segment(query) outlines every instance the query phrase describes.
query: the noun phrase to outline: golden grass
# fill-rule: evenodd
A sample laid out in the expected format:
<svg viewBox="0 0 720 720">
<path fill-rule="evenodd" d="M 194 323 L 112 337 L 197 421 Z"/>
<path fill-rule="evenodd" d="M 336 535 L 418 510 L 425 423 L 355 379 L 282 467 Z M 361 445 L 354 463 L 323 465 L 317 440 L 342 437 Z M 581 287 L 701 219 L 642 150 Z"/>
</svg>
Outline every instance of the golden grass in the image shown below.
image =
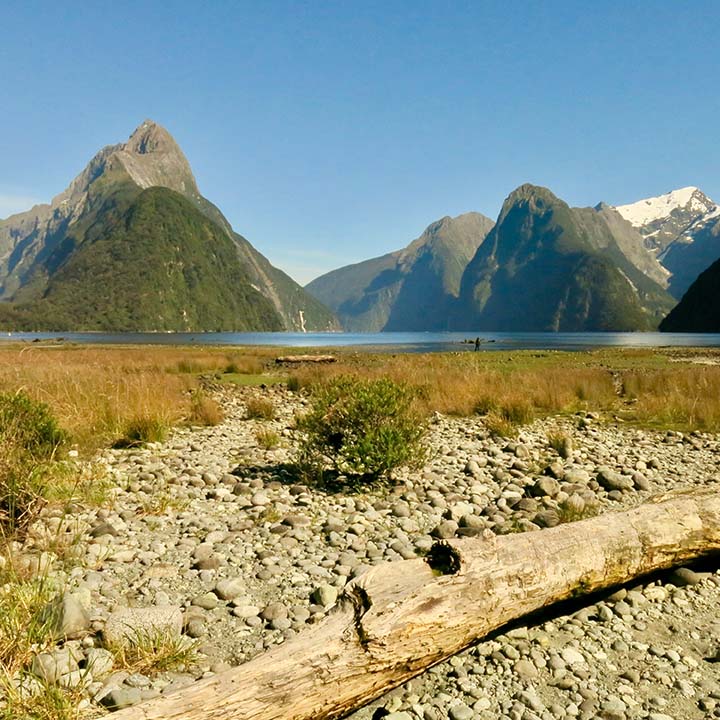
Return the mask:
<svg viewBox="0 0 720 720">
<path fill-rule="evenodd" d="M 336 364 L 295 369 L 289 381 L 290 388 L 301 389 L 339 374 L 352 374 L 364 377 L 386 377 L 420 387 L 426 411 L 465 416 L 475 413 L 488 414 L 497 432 L 511 433 L 511 426 L 528 422 L 534 417 L 581 411 L 603 412 L 640 426 L 687 430 L 720 431 L 720 365 L 698 365 L 688 362 L 699 354 L 720 363 L 720 354 L 712 350 L 662 349 L 623 350 L 606 349 L 586 352 L 511 352 L 414 354 L 362 356 L 341 356 Z M 617 392 L 616 379 L 625 392 Z"/>
<path fill-rule="evenodd" d="M 651 372 L 632 371 L 623 374 L 622 379 L 625 396 L 634 402 L 625 414 L 631 419 L 644 424 L 665 428 L 692 429 L 714 431 L 720 429 L 720 366 L 696 366 L 683 366 Z"/>
<path fill-rule="evenodd" d="M 544 362 L 529 363 L 497 362 L 502 359 L 490 353 L 481 355 L 467 354 L 451 354 L 380 356 L 366 364 L 338 363 L 334 365 L 301 369 L 294 374 L 292 381 L 296 387 L 305 387 L 328 377 L 349 372 L 365 377 L 386 377 L 419 387 L 426 410 L 464 416 L 476 413 L 494 412 L 510 421 L 525 422 L 530 420 L 535 412 L 544 413 L 571 411 L 587 407 L 608 408 L 615 399 L 612 378 L 602 367 L 565 367 L 560 357 L 552 364 Z"/>
<path fill-rule="evenodd" d="M 72 441 L 82 450 L 91 451 L 125 436 L 132 422 L 138 420 L 152 420 L 167 428 L 183 421 L 212 424 L 221 419 L 219 409 L 193 396 L 192 391 L 198 387 L 198 375 L 212 375 L 224 372 L 230 362 L 236 370 L 257 372 L 274 352 L 270 350 L 249 351 L 245 363 L 238 361 L 239 351 L 228 352 L 218 348 L 53 346 L 0 346 L 0 391 L 24 388 L 30 396 L 48 404 L 64 429 L 68 431 Z"/>
<path fill-rule="evenodd" d="M 490 413 L 509 424 L 524 423 L 538 416 L 587 410 L 606 412 L 637 424 L 678 429 L 720 430 L 720 366 L 702 366 L 670 360 L 688 360 L 698 355 L 720 358 L 713 350 L 605 350 L 575 353 L 551 351 L 409 354 L 368 354 L 337 350 L 338 363 L 294 368 L 287 384 L 296 390 L 342 373 L 368 378 L 388 377 L 420 388 L 424 411 L 464 416 L 479 412 Z M 279 379 L 273 358 L 281 352 L 274 348 L 238 348 L 151 346 L 50 346 L 29 345 L 0 347 L 0 391 L 24 389 L 32 396 L 47 403 L 75 444 L 87 452 L 109 444 L 124 436 L 133 419 L 149 418 L 166 428 L 178 423 L 213 424 L 222 420 L 222 409 L 199 390 L 199 376 L 246 379 L 252 384 Z M 617 396 L 613 375 L 621 380 L 626 394 Z"/>
</svg>

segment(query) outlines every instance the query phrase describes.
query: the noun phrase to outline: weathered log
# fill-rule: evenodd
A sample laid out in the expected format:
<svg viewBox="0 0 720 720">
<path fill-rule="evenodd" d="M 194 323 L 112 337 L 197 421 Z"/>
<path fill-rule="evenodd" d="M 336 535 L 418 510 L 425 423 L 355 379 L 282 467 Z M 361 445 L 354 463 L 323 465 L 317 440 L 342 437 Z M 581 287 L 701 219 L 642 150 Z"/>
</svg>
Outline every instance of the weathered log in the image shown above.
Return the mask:
<svg viewBox="0 0 720 720">
<path fill-rule="evenodd" d="M 333 363 L 337 361 L 336 357 L 332 355 L 300 355 L 280 356 L 275 359 L 276 364 L 287 364 L 310 363 Z"/>
<path fill-rule="evenodd" d="M 115 720 L 211 720 L 320 720 L 341 718 L 505 624 L 551 604 L 630 581 L 635 578 L 720 550 L 720 491 L 696 490 L 686 493 L 666 495 L 627 512 L 605 515 L 536 532 L 443 542 L 436 545 L 428 558 L 380 564 L 349 584 L 338 605 L 323 622 L 248 663 L 168 695 L 116 713 Z"/>
</svg>

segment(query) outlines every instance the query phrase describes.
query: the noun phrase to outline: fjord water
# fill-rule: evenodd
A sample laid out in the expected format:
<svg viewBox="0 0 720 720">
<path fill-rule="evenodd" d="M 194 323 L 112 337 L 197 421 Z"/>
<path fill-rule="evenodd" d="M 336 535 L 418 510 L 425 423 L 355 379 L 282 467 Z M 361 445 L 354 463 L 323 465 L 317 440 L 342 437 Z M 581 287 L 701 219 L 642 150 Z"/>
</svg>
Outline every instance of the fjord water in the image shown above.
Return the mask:
<svg viewBox="0 0 720 720">
<path fill-rule="evenodd" d="M 604 333 L 600 332 L 568 333 L 528 332 L 485 333 L 469 332 L 405 332 L 359 333 L 320 332 L 315 333 L 275 332 L 211 333 L 10 333 L 0 337 L 0 341 L 29 343 L 36 342 L 62 342 L 84 344 L 210 345 L 233 346 L 322 347 L 354 347 L 361 351 L 404 352 L 464 351 L 474 350 L 474 338 L 480 337 L 480 351 L 532 349 L 537 350 L 577 350 L 610 347 L 641 348 L 646 347 L 720 347 L 720 334 L 696 333 Z"/>
</svg>

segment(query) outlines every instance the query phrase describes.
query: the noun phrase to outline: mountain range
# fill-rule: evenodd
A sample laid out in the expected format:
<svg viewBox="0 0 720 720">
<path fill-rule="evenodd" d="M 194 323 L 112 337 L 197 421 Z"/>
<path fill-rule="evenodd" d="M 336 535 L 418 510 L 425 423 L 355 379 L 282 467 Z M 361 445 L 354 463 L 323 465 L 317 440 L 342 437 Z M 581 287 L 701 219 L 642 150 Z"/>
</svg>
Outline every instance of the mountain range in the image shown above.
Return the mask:
<svg viewBox="0 0 720 720">
<path fill-rule="evenodd" d="M 479 331 L 622 331 L 661 329 L 693 329 L 716 326 L 720 243 L 720 207 L 694 186 L 624 205 L 575 208 L 542 187 L 525 183 L 508 195 L 495 222 L 476 211 L 436 220 L 405 248 L 326 273 L 303 288 L 274 266 L 234 229 L 216 206 L 201 195 L 187 159 L 171 135 L 159 125 L 147 119 L 123 143 L 104 147 L 53 202 L 0 220 L 0 327 L 10 330 L 189 331 L 295 330 L 402 331 L 450 330 Z"/>
<path fill-rule="evenodd" d="M 405 249 L 327 273 L 308 284 L 305 288 L 337 313 L 344 327 L 357 331 L 436 329 L 570 331 L 656 329 L 698 274 L 720 256 L 720 208 L 697 188 L 685 188 L 617 208 L 601 202 L 593 208 L 571 208 L 548 189 L 527 184 L 509 194 L 495 223 L 475 212 L 435 222 Z M 445 278 L 447 263 L 452 281 L 439 288 L 438 279 Z"/>
<path fill-rule="evenodd" d="M 445 217 L 433 223 L 415 240 L 402 250 L 333 271 L 308 284 L 305 289 L 336 312 L 346 330 L 356 332 L 445 330 L 458 298 L 463 272 L 493 226 L 493 221 L 479 213 L 468 213 L 455 218 Z"/>
<path fill-rule="evenodd" d="M 62 194 L 47 203 L 0 221 L 0 326 L 13 330 L 191 331 L 288 330 L 330 330 L 340 328 L 334 315 L 283 272 L 273 266 L 243 237 L 235 232 L 219 210 L 200 194 L 189 163 L 171 135 L 159 125 L 147 119 L 132 134 L 126 143 L 102 148 Z"/>
</svg>

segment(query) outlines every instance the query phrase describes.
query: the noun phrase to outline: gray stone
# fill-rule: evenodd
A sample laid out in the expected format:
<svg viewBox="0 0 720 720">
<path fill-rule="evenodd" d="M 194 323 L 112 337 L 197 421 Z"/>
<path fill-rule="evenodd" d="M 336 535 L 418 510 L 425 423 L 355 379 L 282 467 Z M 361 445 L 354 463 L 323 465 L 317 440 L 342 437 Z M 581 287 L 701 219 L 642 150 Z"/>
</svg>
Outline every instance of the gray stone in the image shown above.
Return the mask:
<svg viewBox="0 0 720 720">
<path fill-rule="evenodd" d="M 533 522 L 541 527 L 551 528 L 560 524 L 560 517 L 557 511 L 553 509 L 549 509 L 540 512 L 535 515 Z"/>
<path fill-rule="evenodd" d="M 180 608 L 175 606 L 153 606 L 144 608 L 125 608 L 112 612 L 107 619 L 104 630 L 104 638 L 109 644 L 131 645 L 136 638 L 159 633 L 174 637 L 180 636 L 182 630 L 183 620 Z"/>
<path fill-rule="evenodd" d="M 211 610 L 218 606 L 218 599 L 216 595 L 210 591 L 197 597 L 192 600 L 192 605 L 207 610 Z"/>
<path fill-rule="evenodd" d="M 53 684 L 60 681 L 61 676 L 71 673 L 78 670 L 78 664 L 72 653 L 69 649 L 62 649 L 44 653 L 40 653 L 33 658 L 31 669 L 32 673 L 48 683 Z"/>
<path fill-rule="evenodd" d="M 80 637 L 90 630 L 90 620 L 89 609 L 91 598 L 89 588 L 85 590 L 67 593 L 57 598 L 47 606 L 45 612 L 47 616 L 52 618 L 53 633 L 54 637 L 69 639 Z"/>
<path fill-rule="evenodd" d="M 457 522 L 453 520 L 442 520 L 431 532 L 432 536 L 439 539 L 451 539 L 455 536 L 459 527 Z"/>
<path fill-rule="evenodd" d="M 634 485 L 636 489 L 643 491 L 649 491 L 651 486 L 650 483 L 647 479 L 643 474 L 639 472 L 635 472 L 632 476 L 632 480 Z"/>
<path fill-rule="evenodd" d="M 245 590 L 245 584 L 243 580 L 239 578 L 233 579 L 225 579 L 218 582 L 215 587 L 215 592 L 223 601 L 229 601 L 244 594 Z"/>
<path fill-rule="evenodd" d="M 142 694 L 140 688 L 124 687 L 112 687 L 100 700 L 101 704 L 109 709 L 118 710 L 140 703 L 142 700 Z"/>
<path fill-rule="evenodd" d="M 596 479 L 600 486 L 609 491 L 620 491 L 633 489 L 634 485 L 633 481 L 629 478 L 623 476 L 619 473 L 605 466 L 598 468 Z"/>
<path fill-rule="evenodd" d="M 538 497 L 546 496 L 551 497 L 555 497 L 560 491 L 560 483 L 555 479 L 546 475 L 545 477 L 540 477 L 534 484 L 531 491 L 533 496 Z"/>
<path fill-rule="evenodd" d="M 192 618 L 187 622 L 186 629 L 186 634 L 191 638 L 195 639 L 203 637 L 207 634 L 207 629 L 204 622 L 201 618 Z"/>
<path fill-rule="evenodd" d="M 86 667 L 92 675 L 94 679 L 101 679 L 107 676 L 112 672 L 114 664 L 114 658 L 111 652 L 105 649 L 99 648 L 89 648 L 86 652 Z"/>
<path fill-rule="evenodd" d="M 572 647 L 564 647 L 560 653 L 562 658 L 566 664 L 571 665 L 586 664 L 586 659 L 579 651 Z"/>
<path fill-rule="evenodd" d="M 565 470 L 563 480 L 568 483 L 573 484 L 586 485 L 590 480 L 590 476 L 587 471 L 581 468 L 572 467 Z"/>
<path fill-rule="evenodd" d="M 288 608 L 282 603 L 275 602 L 269 604 L 261 611 L 260 616 L 263 620 L 270 621 L 276 619 L 288 617 Z"/>
<path fill-rule="evenodd" d="M 319 586 L 312 592 L 310 597 L 311 601 L 326 608 L 335 604 L 338 596 L 338 589 L 328 584 L 324 584 Z"/>
<path fill-rule="evenodd" d="M 690 586 L 696 585 L 702 581 L 702 575 L 699 574 L 688 568 L 682 567 L 674 570 L 669 577 L 669 581 L 673 584 L 679 587 Z"/>
<path fill-rule="evenodd" d="M 463 703 L 459 703 L 450 707 L 448 713 L 450 720 L 472 720 L 474 713 L 472 709 Z"/>
<path fill-rule="evenodd" d="M 522 659 L 515 663 L 513 670 L 522 680 L 530 680 L 536 678 L 539 674 L 535 665 L 527 659 Z"/>
</svg>

